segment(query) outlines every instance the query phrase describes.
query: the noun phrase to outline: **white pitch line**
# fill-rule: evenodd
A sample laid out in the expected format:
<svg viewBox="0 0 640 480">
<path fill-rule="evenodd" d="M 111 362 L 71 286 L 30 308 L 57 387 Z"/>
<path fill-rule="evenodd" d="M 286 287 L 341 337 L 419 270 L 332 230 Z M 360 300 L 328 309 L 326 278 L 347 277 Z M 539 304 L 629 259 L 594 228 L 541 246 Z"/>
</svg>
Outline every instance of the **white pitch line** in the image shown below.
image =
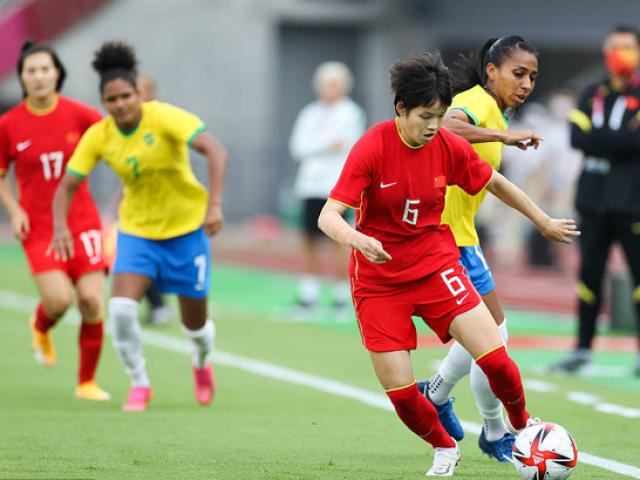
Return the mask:
<svg viewBox="0 0 640 480">
<path fill-rule="evenodd" d="M 214 355 L 214 360 L 216 364 L 239 369 L 265 377 L 310 388 L 334 395 L 350 399 L 370 406 L 392 412 L 393 408 L 387 396 L 337 381 L 315 375 L 302 372 L 265 361 L 250 358 L 218 350 Z M 600 468 L 632 478 L 640 480 L 640 468 L 580 451 L 578 462 Z M 174 336 L 145 330 L 143 334 L 144 344 L 183 354 L 191 352 L 191 346 L 187 341 Z M 0 309 L 11 310 L 27 314 L 32 313 L 37 303 L 37 299 L 13 292 L 0 289 Z M 472 422 L 462 421 L 463 428 L 467 431 L 478 435 L 481 430 L 481 425 Z M 78 323 L 78 313 L 74 310 L 67 315 L 65 323 L 74 324 Z"/>
</svg>

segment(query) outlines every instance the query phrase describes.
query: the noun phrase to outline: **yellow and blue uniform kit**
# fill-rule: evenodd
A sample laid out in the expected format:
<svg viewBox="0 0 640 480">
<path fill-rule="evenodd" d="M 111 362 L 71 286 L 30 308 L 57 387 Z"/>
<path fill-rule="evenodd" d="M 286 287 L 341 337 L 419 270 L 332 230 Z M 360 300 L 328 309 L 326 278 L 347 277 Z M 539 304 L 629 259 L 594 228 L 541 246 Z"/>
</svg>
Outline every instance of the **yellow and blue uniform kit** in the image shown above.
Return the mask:
<svg viewBox="0 0 640 480">
<path fill-rule="evenodd" d="M 188 146 L 206 127 L 198 117 L 175 106 L 157 101 L 143 103 L 141 120 L 134 130 L 127 132 L 120 131 L 112 115 L 100 121 L 86 131 L 67 166 L 68 172 L 81 178 L 86 177 L 101 159 L 112 167 L 123 183 L 123 198 L 119 211 L 118 249 L 113 273 L 136 273 L 149 276 L 160 290 L 196 297 L 204 296 L 208 288 L 210 253 L 209 241 L 202 228 L 207 207 L 208 193 L 195 177 L 189 161 Z"/>
<path fill-rule="evenodd" d="M 188 147 L 191 142 L 206 127 L 198 117 L 167 103 L 153 101 L 142 104 L 142 117 L 140 123 L 133 131 L 123 132 L 118 129 L 114 119 L 110 116 L 95 124 L 86 131 L 67 167 L 69 172 L 81 178 L 87 176 L 99 161 L 103 160 L 112 167 L 123 183 L 123 198 L 119 211 L 119 227 L 125 233 L 155 240 L 173 238 L 198 229 L 202 225 L 207 206 L 208 192 L 197 180 L 189 164 Z"/>
<path fill-rule="evenodd" d="M 200 228 L 187 234 L 164 240 L 153 240 L 124 233 L 119 230 L 117 240 L 117 251 L 115 263 L 113 267 L 113 274 L 124 273 L 134 273 L 149 277 L 158 291 L 165 293 L 172 293 L 193 298 L 202 298 L 206 297 L 210 288 L 211 278 L 210 272 L 211 260 L 210 240 L 204 232 L 204 228 Z"/>
<path fill-rule="evenodd" d="M 475 228 L 474 219 L 488 191 L 484 190 L 472 197 L 457 186 L 449 186 L 446 193 L 445 206 L 442 217 L 442 222 L 449 225 L 454 236 L 461 253 L 461 263 L 465 268 L 472 282 L 480 294 L 484 295 L 495 288 L 490 270 L 484 258 Z M 477 85 L 456 95 L 453 99 L 450 109 L 457 109 L 463 111 L 476 126 L 495 130 L 506 130 L 508 126 L 508 121 L 494 99 L 481 85 Z M 499 169 L 504 145 L 500 142 L 472 143 L 472 147 L 481 158 L 495 169 Z"/>
</svg>

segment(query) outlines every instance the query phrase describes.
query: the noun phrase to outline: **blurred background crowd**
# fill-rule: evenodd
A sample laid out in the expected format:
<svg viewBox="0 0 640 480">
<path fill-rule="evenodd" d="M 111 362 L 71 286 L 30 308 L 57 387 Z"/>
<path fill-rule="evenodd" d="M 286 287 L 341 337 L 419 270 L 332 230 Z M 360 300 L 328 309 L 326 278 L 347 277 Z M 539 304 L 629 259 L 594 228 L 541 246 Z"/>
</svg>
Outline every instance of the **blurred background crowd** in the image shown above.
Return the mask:
<svg viewBox="0 0 640 480">
<path fill-rule="evenodd" d="M 605 75 L 601 51 L 603 37 L 618 23 L 640 25 L 640 4 L 623 0 L 540 1 L 523 5 L 504 0 L 481 2 L 471 0 L 225 0 L 1 0 L 0 9 L 0 112 L 20 102 L 21 92 L 15 73 L 15 60 L 25 37 L 54 44 L 69 72 L 63 94 L 100 108 L 97 81 L 89 66 L 92 54 L 105 39 L 124 40 L 136 46 L 143 71 L 157 82 L 157 97 L 198 114 L 208 125 L 211 132 L 224 143 L 230 158 L 224 208 L 227 227 L 216 241 L 218 257 L 271 266 L 288 265 L 303 271 L 308 266 L 293 256 L 303 203 L 294 185 L 300 164 L 289 149 L 291 136 L 299 110 L 316 98 L 317 86 L 313 81 L 317 66 L 327 61 L 342 62 L 352 72 L 346 92 L 360 108 L 367 127 L 393 115 L 393 101 L 388 84 L 388 67 L 396 58 L 438 47 L 448 63 L 459 53 L 475 50 L 488 38 L 515 33 L 525 38 L 540 51 L 540 79 L 532 97 L 512 118 L 511 128 L 533 128 L 545 139 L 540 150 L 505 149 L 504 173 L 554 216 L 575 216 L 573 204 L 576 179 L 581 167 L 581 153 L 571 148 L 567 114 L 586 85 Z M 487 199 L 478 219 L 483 245 L 496 273 L 529 272 L 531 268 L 544 267 L 544 288 L 526 282 L 503 290 L 505 298 L 538 299 L 551 307 L 569 312 L 575 310 L 574 284 L 578 254 L 574 248 L 557 251 L 533 232 L 516 213 Z M 108 222 L 114 218 L 119 185 L 113 173 L 102 165 L 90 178 L 92 191 Z M 11 240 L 7 214 L 0 210 L 0 239 Z M 194 158 L 194 168 L 204 182 L 205 164 Z M 623 268 L 615 252 L 612 265 Z"/>
</svg>

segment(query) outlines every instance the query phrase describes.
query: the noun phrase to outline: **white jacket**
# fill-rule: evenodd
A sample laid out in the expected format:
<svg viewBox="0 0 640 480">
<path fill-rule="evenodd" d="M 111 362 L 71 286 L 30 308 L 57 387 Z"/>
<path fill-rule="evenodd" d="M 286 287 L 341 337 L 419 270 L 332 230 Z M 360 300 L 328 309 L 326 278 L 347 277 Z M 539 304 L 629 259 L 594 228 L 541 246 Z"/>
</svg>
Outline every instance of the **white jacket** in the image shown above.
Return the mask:
<svg viewBox="0 0 640 480">
<path fill-rule="evenodd" d="M 362 109 L 347 96 L 331 105 L 316 101 L 304 107 L 297 117 L 290 140 L 289 145 L 291 155 L 295 160 L 301 162 L 294 186 L 294 192 L 300 198 L 326 198 L 336 183 L 349 152 L 352 147 L 364 132 L 365 128 L 365 115 Z M 342 142 L 342 149 L 336 152 L 330 150 L 331 145 L 337 142 Z"/>
</svg>

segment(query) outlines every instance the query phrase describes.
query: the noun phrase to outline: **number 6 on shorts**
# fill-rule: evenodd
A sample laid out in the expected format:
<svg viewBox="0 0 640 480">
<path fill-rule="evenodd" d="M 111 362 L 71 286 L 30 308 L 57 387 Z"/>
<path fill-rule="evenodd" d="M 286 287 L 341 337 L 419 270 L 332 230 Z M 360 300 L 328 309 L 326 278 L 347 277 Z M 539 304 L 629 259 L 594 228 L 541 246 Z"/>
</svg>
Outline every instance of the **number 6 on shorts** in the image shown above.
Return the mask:
<svg viewBox="0 0 640 480">
<path fill-rule="evenodd" d="M 440 273 L 440 275 L 453 297 L 455 297 L 466 290 L 465 286 L 457 275 L 448 276 L 455 272 L 453 268 L 450 268 Z"/>
</svg>

